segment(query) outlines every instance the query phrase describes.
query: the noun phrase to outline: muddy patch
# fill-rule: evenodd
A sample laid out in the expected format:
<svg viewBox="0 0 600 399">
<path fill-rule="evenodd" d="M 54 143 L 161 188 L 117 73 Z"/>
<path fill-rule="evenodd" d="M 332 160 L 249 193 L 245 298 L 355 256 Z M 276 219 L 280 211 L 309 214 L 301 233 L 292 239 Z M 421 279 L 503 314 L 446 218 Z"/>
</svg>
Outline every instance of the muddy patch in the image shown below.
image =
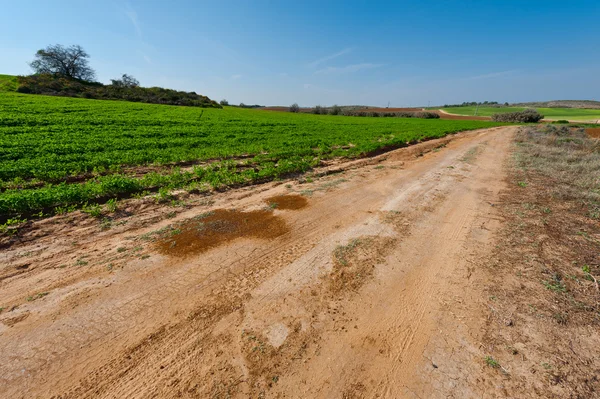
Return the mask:
<svg viewBox="0 0 600 399">
<path fill-rule="evenodd" d="M 587 128 L 586 131 L 589 137 L 596 138 L 600 138 L 600 128 Z"/>
<path fill-rule="evenodd" d="M 279 195 L 266 199 L 267 204 L 273 208 L 284 210 L 296 210 L 304 208 L 308 205 L 308 201 L 304 196 L 298 195 Z"/>
<path fill-rule="evenodd" d="M 272 239 L 284 234 L 289 230 L 283 219 L 274 215 L 271 210 L 261 210 L 246 212 L 220 209 L 209 213 L 201 215 L 174 226 L 162 235 L 156 244 L 157 249 L 161 254 L 180 257 L 201 253 L 239 238 Z"/>
</svg>

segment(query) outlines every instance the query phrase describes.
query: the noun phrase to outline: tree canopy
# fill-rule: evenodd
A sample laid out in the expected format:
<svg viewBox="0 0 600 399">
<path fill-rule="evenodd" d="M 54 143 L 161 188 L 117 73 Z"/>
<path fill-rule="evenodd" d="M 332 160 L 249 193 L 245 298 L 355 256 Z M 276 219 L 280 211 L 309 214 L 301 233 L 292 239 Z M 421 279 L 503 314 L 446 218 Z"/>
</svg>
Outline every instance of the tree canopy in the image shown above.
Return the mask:
<svg viewBox="0 0 600 399">
<path fill-rule="evenodd" d="M 51 74 L 86 81 L 93 81 L 95 77 L 95 71 L 90 67 L 88 61 L 89 55 L 80 45 L 74 45 L 67 47 L 58 44 L 56 45 L 50 45 L 43 49 L 39 49 L 35 55 L 36 59 L 30 63 L 31 68 L 38 74 Z"/>
</svg>

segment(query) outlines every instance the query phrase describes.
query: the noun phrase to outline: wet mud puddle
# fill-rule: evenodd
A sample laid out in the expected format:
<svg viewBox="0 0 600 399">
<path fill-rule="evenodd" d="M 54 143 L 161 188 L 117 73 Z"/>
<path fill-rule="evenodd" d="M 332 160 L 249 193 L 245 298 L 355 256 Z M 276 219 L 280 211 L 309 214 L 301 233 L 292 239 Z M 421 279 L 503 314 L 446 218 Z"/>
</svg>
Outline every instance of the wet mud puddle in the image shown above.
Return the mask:
<svg viewBox="0 0 600 399">
<path fill-rule="evenodd" d="M 184 257 L 201 253 L 239 238 L 273 239 L 288 232 L 289 228 L 282 217 L 274 215 L 273 209 L 256 210 L 245 212 L 235 210 L 217 209 L 217 210 L 200 215 L 173 226 L 168 230 L 162 233 L 156 244 L 158 252 L 164 255 L 179 257 Z M 283 210 L 296 210 L 307 206 L 307 199 L 298 195 L 282 195 L 267 199 L 266 203 L 272 208 Z"/>
</svg>

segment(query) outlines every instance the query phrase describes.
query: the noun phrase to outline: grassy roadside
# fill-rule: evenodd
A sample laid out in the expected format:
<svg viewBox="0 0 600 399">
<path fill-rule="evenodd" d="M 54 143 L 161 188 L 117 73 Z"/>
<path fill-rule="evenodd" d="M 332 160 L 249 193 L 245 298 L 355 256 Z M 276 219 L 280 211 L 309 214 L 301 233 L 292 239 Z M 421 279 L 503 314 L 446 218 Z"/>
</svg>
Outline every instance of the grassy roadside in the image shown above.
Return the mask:
<svg viewBox="0 0 600 399">
<path fill-rule="evenodd" d="M 520 397 L 526 391 L 533 397 L 595 398 L 600 390 L 600 357 L 596 354 L 600 344 L 600 224 L 600 141 L 588 138 L 582 130 L 563 127 L 547 126 L 522 128 L 518 134 L 514 152 L 514 161 L 509 180 L 510 187 L 504 194 L 499 210 L 506 221 L 500 234 L 495 252 L 488 266 L 493 281 L 488 293 L 489 317 L 483 343 L 494 363 L 489 369 L 489 377 L 495 386 L 503 386 L 503 396 Z"/>
</svg>

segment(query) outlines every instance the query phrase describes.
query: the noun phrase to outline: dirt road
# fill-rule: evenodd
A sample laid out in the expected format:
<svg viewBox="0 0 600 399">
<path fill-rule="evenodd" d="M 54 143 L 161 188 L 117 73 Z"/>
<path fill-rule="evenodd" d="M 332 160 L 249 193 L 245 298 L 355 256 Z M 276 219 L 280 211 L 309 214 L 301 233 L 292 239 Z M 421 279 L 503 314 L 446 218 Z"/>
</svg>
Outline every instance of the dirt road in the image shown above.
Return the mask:
<svg viewBox="0 0 600 399">
<path fill-rule="evenodd" d="M 388 153 L 361 165 L 332 165 L 344 171 L 312 180 L 275 183 L 217 194 L 212 197 L 190 196 L 182 208 L 133 201 L 109 229 L 84 215 L 56 217 L 40 223 L 22 243 L 3 250 L 0 258 L 0 398 L 289 397 L 351 398 L 356 397 L 479 397 L 495 388 L 486 384 L 478 338 L 484 321 L 479 317 L 485 276 L 476 265 L 489 254 L 499 222 L 493 206 L 504 183 L 504 165 L 515 128 L 504 127 L 461 134 Z"/>
</svg>

